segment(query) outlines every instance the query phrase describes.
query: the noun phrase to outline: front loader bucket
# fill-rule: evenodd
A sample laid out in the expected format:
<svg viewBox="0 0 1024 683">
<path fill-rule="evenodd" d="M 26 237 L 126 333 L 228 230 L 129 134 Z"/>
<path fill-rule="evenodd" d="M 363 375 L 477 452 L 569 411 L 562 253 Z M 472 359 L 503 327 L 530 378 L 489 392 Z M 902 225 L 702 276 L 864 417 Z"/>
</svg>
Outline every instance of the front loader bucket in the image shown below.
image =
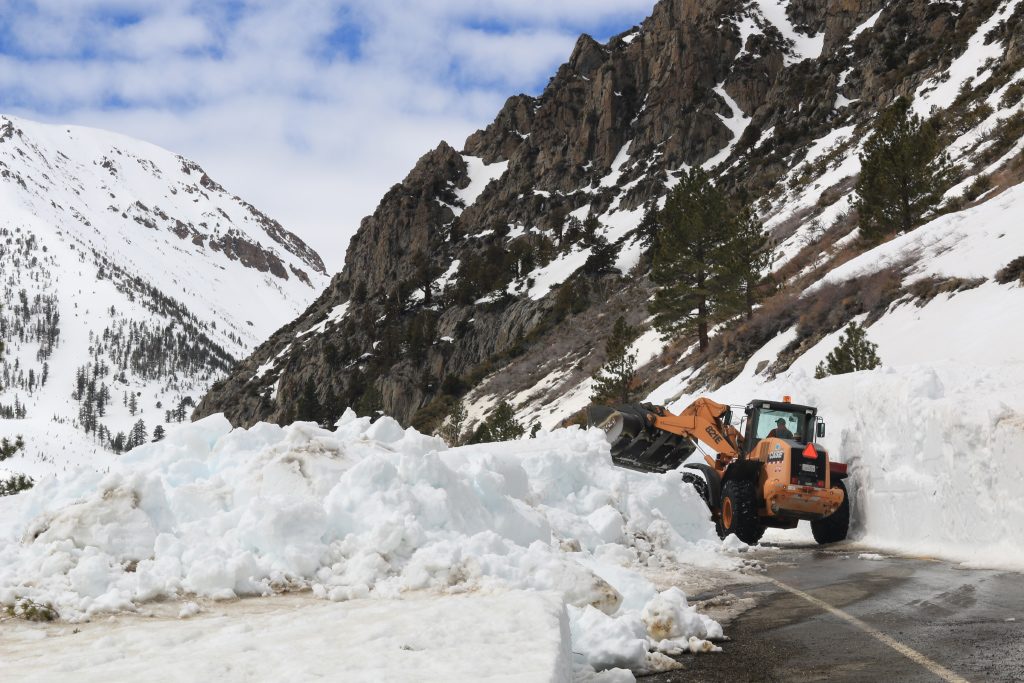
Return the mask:
<svg viewBox="0 0 1024 683">
<path fill-rule="evenodd" d="M 601 428 L 611 444 L 611 455 L 614 462 L 618 465 L 644 471 L 663 472 L 676 468 L 694 450 L 689 440 L 653 427 L 653 419 L 658 413 L 659 407 L 648 404 L 624 404 L 613 406 L 591 405 L 587 410 L 587 427 Z"/>
<path fill-rule="evenodd" d="M 623 439 L 631 440 L 649 426 L 641 416 L 631 412 L 623 412 L 617 408 L 625 407 L 592 406 L 587 409 L 588 426 L 602 429 L 605 433 L 608 440 L 613 446 Z"/>
</svg>

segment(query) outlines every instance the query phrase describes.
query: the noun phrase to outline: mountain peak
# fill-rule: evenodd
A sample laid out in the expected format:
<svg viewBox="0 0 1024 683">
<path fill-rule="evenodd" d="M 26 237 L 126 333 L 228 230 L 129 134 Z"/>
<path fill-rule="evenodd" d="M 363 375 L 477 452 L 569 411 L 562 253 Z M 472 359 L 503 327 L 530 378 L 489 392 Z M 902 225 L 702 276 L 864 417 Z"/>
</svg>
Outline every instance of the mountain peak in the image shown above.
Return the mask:
<svg viewBox="0 0 1024 683">
<path fill-rule="evenodd" d="M 43 124 L 4 115 L 0 120 L 0 257 L 4 263 L 2 323 L 0 329 L 6 349 L 0 361 L 0 415 L 15 404 L 26 408 L 25 419 L 10 425 L 41 453 L 74 440 L 85 441 L 76 453 L 101 458 L 118 432 L 128 432 L 137 419 L 146 419 L 150 429 L 167 421 L 167 412 L 189 399 L 188 407 L 241 356 L 304 308 L 325 285 L 323 261 L 306 243 L 252 205 L 229 193 L 195 162 L 151 144 L 96 129 Z M 128 411 L 131 396 L 137 409 Z"/>
</svg>

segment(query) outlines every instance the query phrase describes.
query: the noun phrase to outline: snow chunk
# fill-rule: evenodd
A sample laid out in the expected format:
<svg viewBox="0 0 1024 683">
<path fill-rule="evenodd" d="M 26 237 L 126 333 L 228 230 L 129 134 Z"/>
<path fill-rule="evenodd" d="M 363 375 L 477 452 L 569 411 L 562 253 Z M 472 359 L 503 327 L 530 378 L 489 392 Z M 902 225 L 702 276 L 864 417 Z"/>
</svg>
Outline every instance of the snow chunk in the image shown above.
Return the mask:
<svg viewBox="0 0 1024 683">
<path fill-rule="evenodd" d="M 387 416 L 383 416 L 376 421 L 372 425 L 366 432 L 366 438 L 375 440 L 382 443 L 393 443 L 398 441 L 405 436 L 405 431 L 397 421 Z"/>
<path fill-rule="evenodd" d="M 722 548 L 727 551 L 734 552 L 746 552 L 750 547 L 749 545 L 742 541 L 734 534 L 729 534 L 722 542 Z"/>
<path fill-rule="evenodd" d="M 199 614 L 201 610 L 199 605 L 193 601 L 187 601 L 182 606 L 178 614 L 178 619 L 185 619 Z"/>
</svg>

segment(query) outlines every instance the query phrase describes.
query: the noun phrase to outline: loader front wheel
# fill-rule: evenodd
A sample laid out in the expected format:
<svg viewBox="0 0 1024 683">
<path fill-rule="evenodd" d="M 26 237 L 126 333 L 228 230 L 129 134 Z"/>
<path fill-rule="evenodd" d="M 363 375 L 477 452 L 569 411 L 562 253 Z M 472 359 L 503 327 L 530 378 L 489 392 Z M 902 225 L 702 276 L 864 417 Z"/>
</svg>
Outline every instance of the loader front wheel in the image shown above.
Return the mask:
<svg viewBox="0 0 1024 683">
<path fill-rule="evenodd" d="M 822 544 L 832 543 L 844 540 L 848 535 L 850 510 L 848 493 L 844 484 L 840 479 L 833 487 L 841 489 L 844 495 L 842 502 L 833 514 L 818 520 L 811 521 L 812 533 L 817 543 Z"/>
<path fill-rule="evenodd" d="M 683 474 L 683 482 L 692 486 L 710 508 L 712 507 L 710 492 L 707 482 L 702 475 L 691 472 L 687 472 Z"/>
<path fill-rule="evenodd" d="M 730 534 L 734 534 L 742 541 L 750 545 L 756 545 L 764 533 L 766 528 L 760 521 L 757 512 L 757 506 L 755 482 L 750 480 L 734 480 L 727 481 L 723 489 L 720 516 L 717 524 L 719 536 L 724 538 Z"/>
</svg>

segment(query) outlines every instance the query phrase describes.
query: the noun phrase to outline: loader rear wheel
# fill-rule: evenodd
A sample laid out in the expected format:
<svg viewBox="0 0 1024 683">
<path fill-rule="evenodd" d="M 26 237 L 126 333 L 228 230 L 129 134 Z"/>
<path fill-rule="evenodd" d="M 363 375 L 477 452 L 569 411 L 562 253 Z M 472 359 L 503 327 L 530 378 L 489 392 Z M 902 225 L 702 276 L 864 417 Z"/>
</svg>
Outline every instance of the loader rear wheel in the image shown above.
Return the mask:
<svg viewBox="0 0 1024 683">
<path fill-rule="evenodd" d="M 724 538 L 730 534 L 734 534 L 742 541 L 750 545 L 756 545 L 764 533 L 766 528 L 761 522 L 757 513 L 756 487 L 754 481 L 733 479 L 727 482 L 723 488 L 721 510 L 717 527 L 719 536 Z"/>
<path fill-rule="evenodd" d="M 818 520 L 811 521 L 812 533 L 817 543 L 822 544 L 832 543 L 844 540 L 848 535 L 850 510 L 849 497 L 844 483 L 840 480 L 832 487 L 842 489 L 844 496 L 842 502 L 833 514 Z"/>
</svg>

